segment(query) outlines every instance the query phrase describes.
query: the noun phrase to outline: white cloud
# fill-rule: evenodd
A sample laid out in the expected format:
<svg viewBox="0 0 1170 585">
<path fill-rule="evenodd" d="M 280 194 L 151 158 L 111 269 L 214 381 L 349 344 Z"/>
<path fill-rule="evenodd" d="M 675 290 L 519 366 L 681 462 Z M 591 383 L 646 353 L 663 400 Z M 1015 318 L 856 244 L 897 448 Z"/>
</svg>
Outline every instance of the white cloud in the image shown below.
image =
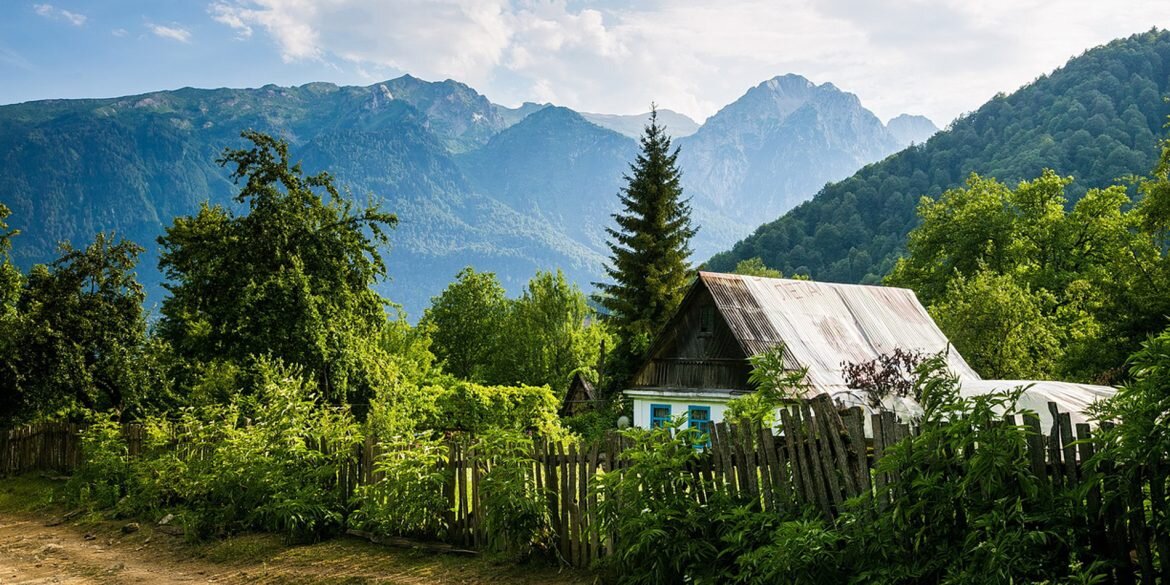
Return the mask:
<svg viewBox="0 0 1170 585">
<path fill-rule="evenodd" d="M 967 0 L 757 0 L 656 0 L 627 4 L 610 1 L 570 2 L 563 0 L 217 0 L 208 7 L 212 18 L 247 38 L 257 30 L 271 39 L 286 62 L 310 60 L 339 65 L 364 76 L 408 72 L 427 79 L 453 78 L 468 83 L 498 102 L 513 105 L 526 100 L 551 101 L 581 110 L 621 113 L 644 112 L 652 100 L 701 120 L 764 79 L 791 71 L 853 92 L 884 119 L 903 112 L 924 113 L 942 125 L 961 113 L 974 109 L 998 91 L 1010 92 L 1092 46 L 1155 26 L 1170 26 L 1170 20 L 1153 21 L 1161 0 L 1061 0 L 990 0 L 973 4 Z"/>
<path fill-rule="evenodd" d="M 253 32 L 252 28 L 244 20 L 244 15 L 231 6 L 221 3 L 214 3 L 209 8 L 212 18 L 216 21 L 226 25 L 237 31 L 238 38 L 250 38 Z"/>
<path fill-rule="evenodd" d="M 56 7 L 50 4 L 33 4 L 33 11 L 40 16 L 53 20 L 59 20 L 67 22 L 75 26 L 83 26 L 87 20 L 87 16 Z"/>
<path fill-rule="evenodd" d="M 155 35 L 161 38 L 173 40 L 184 43 L 189 43 L 191 38 L 191 32 L 181 26 L 175 25 L 171 26 L 147 23 L 147 28 Z"/>
<path fill-rule="evenodd" d="M 111 34 L 116 37 L 124 37 L 128 35 L 128 31 L 124 28 L 116 28 L 111 30 Z"/>
</svg>

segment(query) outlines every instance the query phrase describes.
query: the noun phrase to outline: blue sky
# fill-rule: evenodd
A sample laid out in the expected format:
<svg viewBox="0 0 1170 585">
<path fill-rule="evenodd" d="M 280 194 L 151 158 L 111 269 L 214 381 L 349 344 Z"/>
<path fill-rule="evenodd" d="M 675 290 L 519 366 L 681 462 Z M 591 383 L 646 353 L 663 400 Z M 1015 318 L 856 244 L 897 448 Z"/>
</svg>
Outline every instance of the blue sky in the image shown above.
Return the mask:
<svg viewBox="0 0 1170 585">
<path fill-rule="evenodd" d="M 905 112 L 926 114 L 942 127 L 957 115 L 975 109 L 998 91 L 1010 92 L 1091 47 L 1121 36 L 1170 25 L 1170 14 L 1161 0 L 1072 0 L 1057 2 L 1030 0 L 782 0 L 647 0 L 639 2 L 532 0 L 58 0 L 32 2 L 5 0 L 0 21 L 0 104 L 52 98 L 107 97 L 182 87 L 256 87 L 269 83 L 292 85 L 315 81 L 367 85 L 408 72 L 424 79 L 457 78 L 504 105 L 549 101 L 584 111 L 622 113 L 643 112 L 651 101 L 701 120 L 761 81 L 790 71 L 852 92 L 884 119 Z"/>
</svg>

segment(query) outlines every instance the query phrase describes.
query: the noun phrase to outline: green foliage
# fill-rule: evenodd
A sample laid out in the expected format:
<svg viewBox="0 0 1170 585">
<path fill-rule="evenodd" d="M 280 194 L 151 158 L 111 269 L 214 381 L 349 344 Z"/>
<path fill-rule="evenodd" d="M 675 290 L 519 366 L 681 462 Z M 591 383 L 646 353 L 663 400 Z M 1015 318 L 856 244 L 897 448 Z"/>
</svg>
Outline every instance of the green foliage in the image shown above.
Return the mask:
<svg viewBox="0 0 1170 585">
<path fill-rule="evenodd" d="M 424 428 L 456 430 L 478 433 L 496 429 L 505 429 L 517 431 L 534 431 L 543 437 L 559 437 L 564 433 L 556 413 L 560 403 L 547 386 L 485 386 L 468 382 L 459 381 L 446 388 L 439 390 L 435 398 L 436 410 L 435 419 L 427 422 Z"/>
<path fill-rule="evenodd" d="M 94 509 L 113 508 L 126 494 L 132 480 L 132 464 L 126 442 L 122 434 L 122 427 L 114 415 L 93 413 L 81 433 L 81 448 L 86 460 L 71 477 L 65 489 L 75 503 Z"/>
<path fill-rule="evenodd" d="M 623 454 L 628 465 L 619 472 L 608 472 L 598 482 L 604 528 L 615 533 L 615 554 L 606 560 L 613 579 L 620 583 L 870 583 L 903 584 L 1100 583 L 1106 572 L 1104 563 L 1082 563 L 1085 526 L 1077 524 L 1072 493 L 1033 474 L 1028 448 L 1029 426 L 1005 423 L 1005 415 L 1020 421 L 1023 414 L 1016 405 L 1024 388 L 963 399 L 957 380 L 947 369 L 944 354 L 927 357 L 915 369 L 913 395 L 920 396 L 925 411 L 919 432 L 886 449 L 875 470 L 889 478 L 890 505 L 881 508 L 869 495 L 854 499 L 833 519 L 826 519 L 819 510 L 792 508 L 762 510 L 754 498 L 731 500 L 726 493 L 711 493 L 703 504 L 695 494 L 700 488 L 691 469 L 703 455 L 694 446 L 698 431 L 680 428 L 682 420 L 659 429 L 628 431 L 633 446 Z M 1151 350 L 1149 359 L 1170 364 L 1169 357 Z M 1133 446 L 1149 427 L 1132 428 Z"/>
<path fill-rule="evenodd" d="M 943 330 L 978 371 L 992 378 L 1074 378 L 1106 381 L 1116 377 L 1118 365 L 1153 328 L 1164 322 L 1163 313 L 1170 306 L 1153 292 L 1170 284 L 1170 263 L 1151 232 L 1143 231 L 1141 210 L 1133 210 L 1124 188 L 1091 189 L 1069 210 L 1064 192 L 1072 180 L 1046 170 L 1040 177 L 1011 189 L 995 180 L 972 175 L 964 188 L 949 190 L 936 201 L 924 197 L 918 209 L 923 223 L 911 232 L 908 245 L 909 255 L 899 260 L 886 282 L 915 289 Z"/>
<path fill-rule="evenodd" d="M 496 551 L 515 557 L 526 557 L 534 552 L 547 554 L 554 549 L 554 537 L 545 490 L 537 490 L 533 481 L 535 449 L 533 439 L 515 430 L 493 429 L 481 435 L 471 449 L 471 455 L 476 464 L 487 468 L 480 485 L 482 497 L 484 527 Z"/>
<path fill-rule="evenodd" d="M 759 256 L 739 261 L 732 270 L 731 272 L 735 274 L 772 278 L 784 278 L 782 271 L 768 268 Z"/>
<path fill-rule="evenodd" d="M 628 404 L 624 404 L 619 400 L 613 400 L 598 404 L 596 408 L 579 414 L 562 418 L 561 425 L 586 445 L 598 444 L 606 439 L 609 433 L 617 430 L 617 422 L 620 416 L 627 414 Z"/>
<path fill-rule="evenodd" d="M 480 273 L 469 267 L 460 271 L 457 277 L 439 296 L 435 297 L 420 322 L 432 330 L 433 350 L 437 358 L 443 362 L 447 371 L 462 379 L 481 381 L 486 380 L 491 371 L 493 360 L 498 357 L 495 353 L 500 347 L 503 329 L 508 310 L 508 303 L 504 290 L 493 273 Z"/>
<path fill-rule="evenodd" d="M 597 320 L 584 295 L 577 286 L 566 281 L 562 272 L 538 272 L 529 282 L 522 296 L 510 305 L 503 335 L 495 351 L 500 358 L 492 378 L 495 382 L 550 386 L 558 397 L 564 395 L 575 371 L 583 369 L 595 376 L 602 346 L 613 343 L 604 326 Z"/>
<path fill-rule="evenodd" d="M 1066 66 L 1008 95 L 998 95 L 974 112 L 959 118 L 924 144 L 913 147 L 866 167 L 847 179 L 824 187 L 813 199 L 759 228 L 749 237 L 708 261 L 709 270 L 729 271 L 740 261 L 759 256 L 767 266 L 791 274 L 807 274 L 819 281 L 875 283 L 888 273 L 904 250 L 907 234 L 918 222 L 914 209 L 922 195 L 937 199 L 945 190 L 958 188 L 972 172 L 1010 183 L 1038 176 L 1045 167 L 1078 179 L 1070 187 L 1070 199 L 1076 201 L 1091 188 L 1108 186 L 1122 176 L 1146 173 L 1153 165 L 1156 141 L 1170 108 L 1161 98 L 1170 91 L 1170 81 L 1163 66 L 1170 54 L 1170 31 L 1153 30 L 1095 48 L 1069 61 Z"/>
<path fill-rule="evenodd" d="M 451 478 L 446 470 L 449 448 L 442 439 L 428 438 L 427 433 L 383 439 L 381 443 L 383 451 L 375 463 L 375 470 L 383 479 L 375 483 L 358 486 L 355 495 L 356 509 L 350 519 L 350 524 L 357 528 L 380 534 L 414 537 L 443 537 L 449 528 L 446 518 L 450 505 L 444 490 Z"/>
<path fill-rule="evenodd" d="M 119 511 L 144 514 L 165 508 L 176 510 L 190 537 L 203 538 L 247 530 L 263 530 L 282 534 L 295 541 L 337 533 L 345 523 L 346 499 L 338 480 L 343 466 L 362 439 L 357 424 L 347 411 L 323 405 L 315 394 L 316 384 L 302 376 L 300 369 L 264 359 L 257 362 L 252 376 L 257 386 L 249 392 L 238 392 L 229 404 L 182 410 L 176 422 L 153 416 L 145 421 L 147 439 L 140 457 L 128 458 L 126 441 L 113 419 L 99 417 L 87 432 L 86 443 L 91 448 L 72 485 L 77 498 L 104 508 L 115 505 Z"/>
<path fill-rule="evenodd" d="M 1024 388 L 969 398 L 960 398 L 957 379 L 946 369 L 944 357 L 940 355 L 925 360 L 919 367 L 916 394 L 922 396 L 924 411 L 920 433 L 889 448 L 876 467 L 879 473 L 897 472 L 891 487 L 896 496 L 890 508 L 871 519 L 866 511 L 846 520 L 857 579 L 861 582 L 904 583 L 990 583 L 1031 582 L 1058 578 L 1069 571 L 1068 542 L 1071 514 L 1065 507 L 1071 503 L 1032 473 L 1027 450 L 1028 427 L 1004 423 L 1004 415 L 1022 416 L 1015 405 Z"/>
<path fill-rule="evenodd" d="M 598 322 L 584 295 L 577 286 L 568 282 L 562 272 L 538 272 L 529 282 L 520 298 L 509 301 L 494 274 L 477 272 L 467 267 L 442 294 L 434 299 L 419 325 L 431 334 L 435 355 L 443 360 L 448 372 L 459 378 L 481 383 L 502 384 L 548 385 L 558 397 L 563 395 L 575 371 L 584 370 L 595 376 L 602 346 L 611 340 L 604 325 Z"/>
<path fill-rule="evenodd" d="M 676 309 L 692 276 L 688 260 L 691 252 L 689 242 L 696 232 L 691 222 L 689 201 L 683 199 L 679 171 L 676 165 L 678 150 L 671 151 L 671 139 L 657 123 L 657 113 L 652 108 L 650 121 L 640 141 L 642 149 L 633 163 L 620 197 L 622 211 L 614 215 L 618 228 L 607 228 L 611 257 L 605 273 L 614 282 L 598 284 L 598 300 L 609 312 L 609 318 L 619 342 L 610 372 L 621 378 L 631 373 L 634 363 L 649 346 L 650 341 Z"/>
<path fill-rule="evenodd" d="M 0 202 L 0 424 L 9 421 L 16 417 L 23 408 L 23 398 L 19 387 L 18 342 L 23 322 L 17 307 L 21 290 L 23 286 L 23 276 L 10 260 L 11 238 L 19 232 L 10 230 L 5 220 L 10 213 L 9 209 Z"/>
<path fill-rule="evenodd" d="M 695 446 L 705 440 L 697 428 L 681 428 L 681 420 L 650 430 L 630 429 L 622 433 L 633 444 L 621 453 L 626 465 L 622 472 L 608 472 L 598 480 L 600 516 L 603 530 L 614 534 L 621 548 L 607 559 L 609 573 L 620 583 L 669 584 L 686 582 L 695 572 L 701 572 L 719 553 L 713 527 L 701 504 L 689 493 L 699 488 L 698 479 L 687 467 L 700 456 Z"/>
<path fill-rule="evenodd" d="M 16 308 L 9 306 L 0 317 L 17 326 L 6 334 L 7 357 L 5 369 L 7 391 L 15 395 L 13 416 L 24 419 L 68 414 L 80 408 L 102 411 L 110 409 L 129 414 L 140 410 L 152 398 L 148 395 L 159 380 L 150 373 L 145 319 L 142 308 L 143 293 L 133 271 L 141 247 L 124 240 L 116 242 L 102 233 L 85 250 L 62 244 L 61 257 L 50 266 L 38 266 L 27 276 Z"/>
<path fill-rule="evenodd" d="M 1060 342 L 1060 325 L 1051 314 L 1057 302 L 1053 295 L 1044 290 L 1035 292 L 1019 284 L 1013 276 L 982 270 L 973 274 L 971 278 L 957 277 L 948 286 L 947 292 L 940 302 L 931 306 L 930 311 L 938 324 L 971 366 L 989 379 L 1043 379 L 1053 376 L 1064 350 Z"/>
<path fill-rule="evenodd" d="M 748 358 L 752 368 L 749 374 L 749 383 L 756 387 L 756 391 L 730 400 L 726 417 L 731 420 L 746 421 L 759 425 L 775 426 L 776 410 L 786 402 L 804 397 L 807 392 L 807 368 L 794 369 L 786 367 L 784 356 L 785 350 L 782 343 Z"/>
<path fill-rule="evenodd" d="M 1129 363 L 1133 381 L 1121 387 L 1115 396 L 1097 406 L 1096 416 L 1101 420 L 1118 422 L 1111 430 L 1103 429 L 1099 434 L 1102 444 L 1110 446 L 1110 453 L 1101 455 L 1101 459 L 1123 464 L 1158 465 L 1170 457 L 1170 375 L 1170 328 L 1156 336 L 1151 337 L 1131 359 Z"/>
<path fill-rule="evenodd" d="M 739 261 L 731 271 L 731 273 L 741 275 L 772 278 L 786 278 L 783 272 L 767 267 L 759 256 L 748 259 Z M 795 275 L 787 278 L 798 280 L 808 280 L 808 277 L 804 275 Z"/>
<path fill-rule="evenodd" d="M 315 380 L 323 397 L 335 403 L 368 398 L 370 391 L 364 369 L 370 357 L 367 340 L 380 336 L 386 302 L 369 287 L 386 274 L 378 247 L 388 242 L 384 230 L 397 224 L 396 217 L 373 206 L 358 208 L 337 190 L 328 172 L 305 176 L 299 164 L 290 164 L 288 143 L 254 131 L 242 133 L 254 146 L 246 150 L 226 149 L 218 164 L 232 167 L 231 179 L 244 184 L 235 201 L 247 205 L 248 214 L 238 216 L 225 207 L 204 205 L 195 216 L 179 217 L 159 240 L 162 250 L 160 265 L 168 277 L 171 296 L 163 302 L 159 332 L 182 358 L 196 363 L 226 358 L 240 364 L 257 355 L 271 355 L 300 366 Z"/>
<path fill-rule="evenodd" d="M 807 518 L 780 521 L 779 517 L 773 522 L 759 528 L 764 528 L 763 532 L 747 532 L 758 540 L 764 540 L 758 547 L 739 547 L 743 552 L 734 558 L 738 569 L 734 583 L 790 583 L 794 585 L 829 585 L 847 582 L 850 567 L 846 564 L 844 554 L 847 541 L 844 533 L 821 518 L 811 515 Z M 728 522 L 732 526 L 741 527 L 741 522 Z M 758 528 L 753 523 L 747 523 L 745 528 Z"/>
<path fill-rule="evenodd" d="M 1154 532 L 1164 534 L 1170 531 L 1170 490 L 1168 485 L 1170 465 L 1170 328 L 1149 339 L 1129 361 L 1132 380 L 1121 388 L 1113 398 L 1095 405 L 1095 415 L 1098 420 L 1115 422 L 1116 426 L 1098 429 L 1096 436 L 1098 451 L 1091 463 L 1100 470 L 1107 470 L 1123 475 L 1119 485 L 1127 486 L 1140 485 L 1143 480 L 1160 485 L 1146 496 L 1139 494 L 1139 499 L 1147 496 L 1150 501 L 1149 525 Z M 1125 499 L 1129 494 L 1107 493 L 1106 499 Z"/>
</svg>

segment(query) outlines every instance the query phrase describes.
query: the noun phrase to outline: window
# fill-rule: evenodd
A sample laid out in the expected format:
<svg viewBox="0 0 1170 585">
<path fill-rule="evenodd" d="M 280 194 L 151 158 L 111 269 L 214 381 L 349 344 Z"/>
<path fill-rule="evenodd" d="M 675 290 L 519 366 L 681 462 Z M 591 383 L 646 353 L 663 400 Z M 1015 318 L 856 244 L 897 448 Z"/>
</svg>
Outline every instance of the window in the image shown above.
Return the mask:
<svg viewBox="0 0 1170 585">
<path fill-rule="evenodd" d="M 705 305 L 700 308 L 700 333 L 712 333 L 714 326 L 714 307 L 710 305 Z"/>
<path fill-rule="evenodd" d="M 688 407 L 688 424 L 690 428 L 698 428 L 709 437 L 711 428 L 711 415 L 709 406 L 698 406 L 692 405 Z"/>
<path fill-rule="evenodd" d="M 650 407 L 650 428 L 656 428 L 670 423 L 671 419 L 671 409 L 670 405 L 652 404 Z"/>
</svg>

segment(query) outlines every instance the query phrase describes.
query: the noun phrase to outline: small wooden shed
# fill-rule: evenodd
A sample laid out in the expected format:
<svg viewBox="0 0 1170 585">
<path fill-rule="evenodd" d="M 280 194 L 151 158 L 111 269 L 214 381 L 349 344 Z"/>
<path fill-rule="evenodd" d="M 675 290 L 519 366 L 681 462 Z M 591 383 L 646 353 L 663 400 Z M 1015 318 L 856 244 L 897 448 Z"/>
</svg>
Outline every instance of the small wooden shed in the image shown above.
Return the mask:
<svg viewBox="0 0 1170 585">
<path fill-rule="evenodd" d="M 596 405 L 598 397 L 593 384 L 580 372 L 576 372 L 572 379 L 559 411 L 560 416 L 565 417 L 580 414 L 592 410 Z"/>
</svg>

